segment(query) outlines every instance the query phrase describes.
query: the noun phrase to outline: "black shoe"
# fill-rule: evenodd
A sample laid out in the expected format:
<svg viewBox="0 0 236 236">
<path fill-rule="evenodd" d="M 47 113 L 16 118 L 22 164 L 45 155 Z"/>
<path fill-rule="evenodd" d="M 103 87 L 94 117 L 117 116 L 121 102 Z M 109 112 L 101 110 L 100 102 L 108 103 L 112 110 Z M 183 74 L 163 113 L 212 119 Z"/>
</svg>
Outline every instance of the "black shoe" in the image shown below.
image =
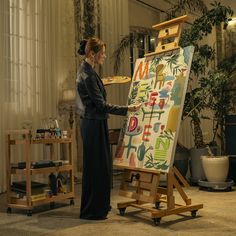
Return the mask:
<svg viewBox="0 0 236 236">
<path fill-rule="evenodd" d="M 80 219 L 89 220 L 106 220 L 107 218 L 107 216 L 97 216 L 83 217 L 80 216 Z"/>
</svg>

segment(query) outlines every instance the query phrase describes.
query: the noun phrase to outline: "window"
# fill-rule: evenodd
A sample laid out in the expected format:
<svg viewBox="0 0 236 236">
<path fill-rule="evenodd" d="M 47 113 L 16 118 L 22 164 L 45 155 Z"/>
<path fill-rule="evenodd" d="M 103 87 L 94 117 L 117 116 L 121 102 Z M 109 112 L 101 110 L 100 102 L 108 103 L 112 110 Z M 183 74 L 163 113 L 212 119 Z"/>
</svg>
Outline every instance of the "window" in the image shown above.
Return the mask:
<svg viewBox="0 0 236 236">
<path fill-rule="evenodd" d="M 143 58 L 146 53 L 153 52 L 155 51 L 156 41 L 156 36 L 155 36 L 151 34 L 137 33 L 132 32 L 130 35 L 131 39 L 131 41 L 133 44 L 131 42 L 130 52 L 131 71 L 131 74 L 133 74 L 133 72 L 135 64 L 136 59 L 141 58 Z"/>
</svg>

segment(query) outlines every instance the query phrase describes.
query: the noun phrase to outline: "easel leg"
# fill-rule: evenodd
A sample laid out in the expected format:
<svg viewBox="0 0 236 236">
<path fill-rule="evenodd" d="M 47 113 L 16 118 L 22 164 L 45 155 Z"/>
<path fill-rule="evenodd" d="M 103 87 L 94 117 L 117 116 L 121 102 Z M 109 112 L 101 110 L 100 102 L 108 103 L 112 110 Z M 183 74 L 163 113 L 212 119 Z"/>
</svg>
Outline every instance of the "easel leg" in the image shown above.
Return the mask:
<svg viewBox="0 0 236 236">
<path fill-rule="evenodd" d="M 148 172 L 125 169 L 121 185 L 120 191 L 120 195 L 130 198 L 130 200 L 125 202 L 118 203 L 117 206 L 120 212 L 120 215 L 124 216 L 126 208 L 130 206 L 133 207 L 150 212 L 151 213 L 151 217 L 155 225 L 159 225 L 162 217 L 170 215 L 177 214 L 189 211 L 194 218 L 198 210 L 203 208 L 203 204 L 191 205 L 191 199 L 188 198 L 182 187 L 175 176 L 177 175 L 179 180 L 181 178 L 180 173 L 176 172 L 174 168 L 170 168 L 169 173 L 166 173 L 167 177 L 167 184 L 166 188 L 159 186 L 160 174 L 164 173 L 150 173 Z M 174 186 L 184 201 L 186 205 L 176 204 L 175 201 L 174 190 Z M 160 202 L 166 203 L 166 208 L 160 209 L 159 206 Z M 166 195 L 166 201 L 162 199 L 162 195 Z M 155 204 L 155 208 L 153 208 L 152 204 Z M 146 193 L 149 192 L 149 195 Z"/>
</svg>

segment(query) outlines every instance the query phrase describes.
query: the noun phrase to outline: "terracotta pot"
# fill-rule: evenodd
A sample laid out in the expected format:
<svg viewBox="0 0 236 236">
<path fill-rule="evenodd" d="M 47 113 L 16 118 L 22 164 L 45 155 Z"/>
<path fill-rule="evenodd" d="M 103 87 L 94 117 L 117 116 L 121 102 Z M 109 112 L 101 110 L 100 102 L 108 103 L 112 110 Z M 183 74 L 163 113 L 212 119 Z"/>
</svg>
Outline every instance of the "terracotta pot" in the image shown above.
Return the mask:
<svg viewBox="0 0 236 236">
<path fill-rule="evenodd" d="M 227 178 L 229 167 L 229 161 L 228 156 L 201 156 L 202 164 L 206 177 L 209 182 L 225 182 Z"/>
</svg>

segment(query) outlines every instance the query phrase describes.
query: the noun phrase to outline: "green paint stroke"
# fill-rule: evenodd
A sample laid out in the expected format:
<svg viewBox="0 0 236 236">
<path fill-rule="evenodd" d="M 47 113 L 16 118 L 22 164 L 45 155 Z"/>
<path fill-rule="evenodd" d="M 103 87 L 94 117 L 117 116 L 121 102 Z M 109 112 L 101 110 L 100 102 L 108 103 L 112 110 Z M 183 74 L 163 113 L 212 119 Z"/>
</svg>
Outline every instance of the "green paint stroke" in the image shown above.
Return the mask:
<svg viewBox="0 0 236 236">
<path fill-rule="evenodd" d="M 167 161 L 161 162 L 162 161 L 155 162 L 151 153 L 148 153 L 150 154 L 146 156 L 147 158 L 147 160 L 145 164 L 144 163 L 145 168 L 154 168 L 159 170 L 163 170 L 163 171 L 168 169 L 169 165 L 165 164 L 167 163 Z"/>
<path fill-rule="evenodd" d="M 162 161 L 166 160 L 168 149 L 169 151 L 170 144 L 170 140 L 171 139 L 167 138 L 158 137 L 156 140 L 154 155 L 154 159 L 157 160 Z"/>
</svg>

